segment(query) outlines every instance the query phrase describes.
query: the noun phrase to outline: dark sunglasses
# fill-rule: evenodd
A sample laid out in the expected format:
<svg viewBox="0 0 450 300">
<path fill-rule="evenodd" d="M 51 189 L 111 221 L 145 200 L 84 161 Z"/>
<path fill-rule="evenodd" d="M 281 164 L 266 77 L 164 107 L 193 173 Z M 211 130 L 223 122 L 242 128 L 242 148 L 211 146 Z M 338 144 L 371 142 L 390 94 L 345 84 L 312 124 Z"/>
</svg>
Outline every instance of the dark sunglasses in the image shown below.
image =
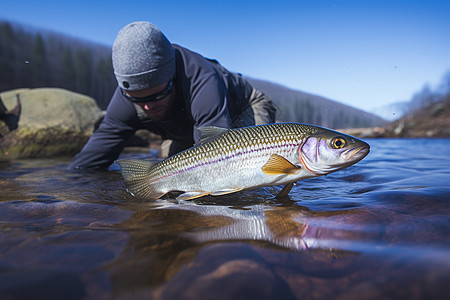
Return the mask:
<svg viewBox="0 0 450 300">
<path fill-rule="evenodd" d="M 157 94 L 156 94 L 146 97 L 139 98 L 133 97 L 129 95 L 124 91 L 126 90 L 121 89 L 122 95 L 132 102 L 155 102 L 161 100 L 166 97 L 170 94 L 173 88 L 173 80 L 171 80 L 168 85 L 166 89 Z"/>
</svg>

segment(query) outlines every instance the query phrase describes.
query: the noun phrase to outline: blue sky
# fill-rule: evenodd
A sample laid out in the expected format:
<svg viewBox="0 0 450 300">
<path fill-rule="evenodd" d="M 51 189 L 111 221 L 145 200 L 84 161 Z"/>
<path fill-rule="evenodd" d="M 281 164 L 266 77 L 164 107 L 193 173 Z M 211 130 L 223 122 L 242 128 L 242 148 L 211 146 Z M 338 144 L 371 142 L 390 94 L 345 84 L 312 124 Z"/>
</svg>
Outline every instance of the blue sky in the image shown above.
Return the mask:
<svg viewBox="0 0 450 300">
<path fill-rule="evenodd" d="M 291 88 L 323 96 L 367 111 L 394 102 L 408 100 L 427 83 L 434 89 L 446 71 L 450 70 L 450 1 L 347 0 L 247 1 L 177 1 L 173 0 L 159 1 L 115 1 L 48 1 L 24 1 L 16 0 L 2 6 L 0 13 L 1 18 L 63 33 L 111 46 L 119 29 L 130 22 L 144 20 L 152 22 L 162 30 L 171 42 L 185 46 L 206 56 L 217 59 L 229 69 L 256 78 L 278 83 Z"/>
</svg>

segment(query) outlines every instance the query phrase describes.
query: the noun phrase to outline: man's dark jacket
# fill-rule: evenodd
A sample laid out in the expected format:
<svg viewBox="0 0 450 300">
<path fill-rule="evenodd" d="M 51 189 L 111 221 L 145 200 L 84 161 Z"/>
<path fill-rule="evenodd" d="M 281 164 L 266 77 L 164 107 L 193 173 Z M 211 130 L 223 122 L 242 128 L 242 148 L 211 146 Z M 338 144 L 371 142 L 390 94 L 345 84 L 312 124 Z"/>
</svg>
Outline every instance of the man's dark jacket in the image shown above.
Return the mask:
<svg viewBox="0 0 450 300">
<path fill-rule="evenodd" d="M 138 129 L 147 129 L 162 136 L 163 139 L 173 139 L 169 154 L 172 155 L 190 147 L 199 139 L 199 133 L 197 129 L 204 126 L 214 126 L 226 128 L 231 128 L 232 121 L 248 106 L 253 87 L 239 75 L 228 71 L 215 61 L 207 59 L 200 55 L 178 45 L 173 45 L 175 49 L 176 61 L 176 71 L 174 84 L 176 85 L 177 101 L 173 118 L 163 122 L 157 122 L 152 120 L 138 107 L 124 97 L 118 87 L 115 91 L 102 122 L 79 154 L 74 157 L 69 169 L 84 168 L 106 168 L 116 160 L 128 141 Z"/>
</svg>

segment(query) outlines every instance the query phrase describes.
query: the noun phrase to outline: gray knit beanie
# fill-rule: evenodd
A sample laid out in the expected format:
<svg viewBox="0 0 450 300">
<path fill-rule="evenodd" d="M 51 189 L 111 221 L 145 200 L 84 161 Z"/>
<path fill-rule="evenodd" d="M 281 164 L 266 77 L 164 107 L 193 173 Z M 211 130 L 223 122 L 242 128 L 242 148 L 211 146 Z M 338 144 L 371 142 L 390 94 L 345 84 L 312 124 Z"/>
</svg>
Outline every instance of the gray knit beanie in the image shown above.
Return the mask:
<svg viewBox="0 0 450 300">
<path fill-rule="evenodd" d="M 148 22 L 135 22 L 126 26 L 120 30 L 114 42 L 112 50 L 112 59 L 114 71 L 119 86 L 125 90 L 138 90 L 150 88 L 161 84 L 173 78 L 175 73 L 175 51 L 171 44 L 161 31 L 154 25 Z"/>
</svg>

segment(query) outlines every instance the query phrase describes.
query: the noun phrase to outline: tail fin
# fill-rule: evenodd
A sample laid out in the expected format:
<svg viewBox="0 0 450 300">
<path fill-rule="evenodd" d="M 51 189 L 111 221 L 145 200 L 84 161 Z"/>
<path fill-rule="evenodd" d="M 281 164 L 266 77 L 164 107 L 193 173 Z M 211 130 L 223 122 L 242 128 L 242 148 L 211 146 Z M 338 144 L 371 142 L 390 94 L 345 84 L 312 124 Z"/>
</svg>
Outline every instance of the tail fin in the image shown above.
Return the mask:
<svg viewBox="0 0 450 300">
<path fill-rule="evenodd" d="M 150 173 L 151 168 L 155 165 L 155 162 L 148 161 L 135 159 L 128 159 L 124 160 L 115 161 L 120 165 L 121 173 L 124 179 L 128 192 L 133 196 L 139 198 L 150 200 L 155 200 L 163 196 L 165 193 L 157 192 L 150 183 L 151 178 Z"/>
</svg>

